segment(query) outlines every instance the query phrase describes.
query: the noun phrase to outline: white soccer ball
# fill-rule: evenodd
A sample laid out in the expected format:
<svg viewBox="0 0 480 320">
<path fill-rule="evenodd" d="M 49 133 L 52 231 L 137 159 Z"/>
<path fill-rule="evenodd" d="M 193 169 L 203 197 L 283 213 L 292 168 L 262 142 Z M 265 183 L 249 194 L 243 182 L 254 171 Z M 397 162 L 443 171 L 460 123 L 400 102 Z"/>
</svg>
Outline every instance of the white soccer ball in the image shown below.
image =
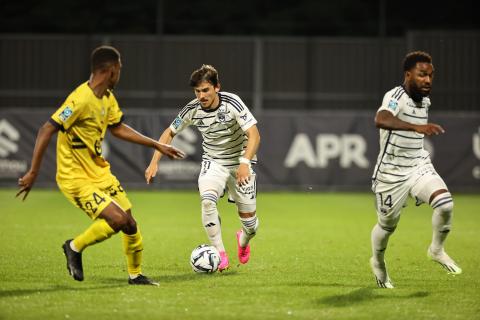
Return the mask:
<svg viewBox="0 0 480 320">
<path fill-rule="evenodd" d="M 198 273 L 212 273 L 218 270 L 218 267 L 220 263 L 220 255 L 217 249 L 211 245 L 205 244 L 201 244 L 192 251 L 190 259 L 190 263 L 194 271 Z"/>
</svg>

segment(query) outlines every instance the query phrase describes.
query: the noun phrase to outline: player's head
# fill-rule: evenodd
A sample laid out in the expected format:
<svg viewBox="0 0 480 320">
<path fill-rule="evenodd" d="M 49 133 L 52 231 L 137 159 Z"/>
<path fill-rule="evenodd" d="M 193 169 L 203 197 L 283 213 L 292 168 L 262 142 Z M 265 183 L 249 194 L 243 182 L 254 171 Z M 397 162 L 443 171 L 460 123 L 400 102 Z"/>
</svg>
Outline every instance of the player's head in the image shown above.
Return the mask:
<svg viewBox="0 0 480 320">
<path fill-rule="evenodd" d="M 220 85 L 219 80 L 218 72 L 217 71 L 213 66 L 204 64 L 202 67 L 196 70 L 191 74 L 190 81 L 190 86 L 194 88 L 195 87 L 199 85 L 200 83 L 205 81 L 211 83 L 214 87 L 218 87 Z"/>
<path fill-rule="evenodd" d="M 430 94 L 434 70 L 431 57 L 428 53 L 421 51 L 415 51 L 407 54 L 403 61 L 404 75 L 404 83 L 410 96 L 416 101 L 421 101 L 422 98 Z"/>
<path fill-rule="evenodd" d="M 92 52 L 91 57 L 91 70 L 92 74 L 99 73 L 104 74 L 108 83 L 108 88 L 113 89 L 118 82 L 120 78 L 120 71 L 122 66 L 121 61 L 121 57 L 119 51 L 113 47 L 104 45 L 95 48 Z"/>
<path fill-rule="evenodd" d="M 219 99 L 218 94 L 220 87 L 219 79 L 217 70 L 213 66 L 209 65 L 203 65 L 200 69 L 195 70 L 192 74 L 190 78 L 190 86 L 194 89 L 194 93 L 204 109 L 208 109 L 217 106 Z"/>
</svg>

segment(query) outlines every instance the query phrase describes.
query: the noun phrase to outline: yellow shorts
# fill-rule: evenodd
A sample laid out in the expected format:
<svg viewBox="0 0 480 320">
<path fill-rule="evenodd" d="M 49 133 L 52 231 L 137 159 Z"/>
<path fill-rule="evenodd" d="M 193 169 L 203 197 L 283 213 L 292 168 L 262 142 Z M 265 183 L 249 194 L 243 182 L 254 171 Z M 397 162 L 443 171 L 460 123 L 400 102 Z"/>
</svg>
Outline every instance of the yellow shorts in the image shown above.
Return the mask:
<svg viewBox="0 0 480 320">
<path fill-rule="evenodd" d="M 101 212 L 113 201 L 125 211 L 129 210 L 132 206 L 125 192 L 117 178 L 111 174 L 105 179 L 99 183 L 86 179 L 57 180 L 57 183 L 60 189 L 69 201 L 82 210 L 92 219 L 96 219 Z"/>
</svg>

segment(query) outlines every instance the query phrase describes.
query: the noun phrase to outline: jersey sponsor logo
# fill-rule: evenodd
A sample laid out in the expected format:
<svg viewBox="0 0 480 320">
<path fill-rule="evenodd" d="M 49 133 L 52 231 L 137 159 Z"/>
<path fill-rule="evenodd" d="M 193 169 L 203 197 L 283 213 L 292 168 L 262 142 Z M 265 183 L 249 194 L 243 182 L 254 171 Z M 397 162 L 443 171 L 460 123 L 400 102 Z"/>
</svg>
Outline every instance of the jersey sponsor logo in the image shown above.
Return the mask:
<svg viewBox="0 0 480 320">
<path fill-rule="evenodd" d="M 395 111 L 398 106 L 398 102 L 397 101 L 392 99 L 393 100 L 390 100 L 388 104 L 388 108 L 389 108 Z"/>
<path fill-rule="evenodd" d="M 59 114 L 59 117 L 64 123 L 73 113 L 72 109 L 68 106 L 66 106 L 64 110 Z"/>
<path fill-rule="evenodd" d="M 173 122 L 172 121 L 172 126 L 176 129 L 178 129 L 182 123 L 182 119 L 181 118 L 177 116 Z"/>
<path fill-rule="evenodd" d="M 315 144 L 312 144 L 307 134 L 303 133 L 299 133 L 294 137 L 284 162 L 284 167 L 291 168 L 297 167 L 302 162 L 307 166 L 313 168 L 328 168 L 332 160 L 338 160 L 341 168 L 350 168 L 354 166 L 361 168 L 369 168 L 369 161 L 366 156 L 367 146 L 365 138 L 358 134 L 343 134 L 339 135 L 333 134 L 317 134 Z"/>
</svg>

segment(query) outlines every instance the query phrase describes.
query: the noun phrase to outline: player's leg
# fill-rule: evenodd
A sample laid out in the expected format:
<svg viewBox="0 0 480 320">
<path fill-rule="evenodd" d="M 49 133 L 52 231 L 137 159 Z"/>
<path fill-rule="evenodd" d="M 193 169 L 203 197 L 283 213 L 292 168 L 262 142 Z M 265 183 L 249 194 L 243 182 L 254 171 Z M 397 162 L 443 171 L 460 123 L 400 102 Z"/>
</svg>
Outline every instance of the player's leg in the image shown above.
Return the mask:
<svg viewBox="0 0 480 320">
<path fill-rule="evenodd" d="M 200 194 L 201 201 L 202 221 L 203 225 L 212 246 L 213 246 L 219 251 L 221 260 L 219 267 L 220 271 L 226 270 L 229 266 L 228 256 L 225 250 L 222 237 L 220 216 L 217 207 L 217 203 L 224 190 L 226 181 L 228 177 L 228 170 L 213 161 L 207 160 L 203 160 L 201 169 L 198 181 L 198 185 Z"/>
<path fill-rule="evenodd" d="M 428 258 L 442 265 L 450 274 L 461 274 L 462 270 L 448 254 L 444 251 L 444 244 L 451 229 L 453 213 L 453 199 L 443 180 L 435 171 L 432 165 L 431 170 L 420 178 L 412 189 L 412 195 L 423 202 L 428 203 L 433 208 L 432 221 L 432 241 L 427 251 Z"/>
<path fill-rule="evenodd" d="M 396 187 L 383 190 L 382 186 L 377 186 L 376 194 L 376 200 L 377 222 L 372 229 L 371 234 L 372 256 L 370 260 L 370 265 L 375 276 L 378 288 L 392 288 L 394 287 L 387 271 L 385 259 L 385 254 L 390 236 L 392 235 L 396 228 L 400 218 L 401 209 L 405 204 L 408 197 L 408 185 L 404 184 Z"/>
<path fill-rule="evenodd" d="M 84 277 L 83 273 L 82 256 L 82 251 L 88 246 L 102 241 L 108 238 L 117 232 L 107 221 L 99 216 L 106 208 L 113 206 L 112 199 L 95 186 L 88 181 L 78 180 L 70 182 L 59 182 L 60 189 L 67 199 L 90 216 L 94 221 L 85 231 L 73 239 L 66 240 L 62 247 L 67 259 L 67 268 L 75 280 L 82 281 Z"/>
<path fill-rule="evenodd" d="M 250 248 L 249 241 L 256 235 L 259 224 L 259 220 L 256 214 L 256 196 L 257 192 L 256 185 L 256 174 L 252 169 L 251 172 L 250 179 L 247 185 L 239 186 L 236 182 L 236 170 L 231 170 L 231 174 L 227 183 L 230 196 L 236 204 L 238 211 L 239 217 L 242 227 L 236 234 L 237 240 L 237 253 L 240 263 L 244 264 L 248 262 L 250 257 Z"/>
<path fill-rule="evenodd" d="M 143 259 L 143 237 L 137 224 L 135 229 L 123 230 L 122 233 L 124 253 L 125 253 L 127 262 L 127 268 L 129 277 L 128 283 L 134 285 L 159 285 L 159 284 L 146 276 L 142 274 L 142 270 L 141 267 Z M 125 212 L 134 220 L 130 209 Z"/>
<path fill-rule="evenodd" d="M 143 255 L 143 240 L 142 235 L 136 221 L 133 216 L 131 210 L 132 206 L 125 191 L 116 177 L 112 175 L 109 180 L 108 187 L 104 188 L 104 191 L 110 195 L 118 206 L 125 212 L 127 218 L 127 222 L 121 230 L 122 236 L 124 253 L 126 254 L 127 269 L 129 276 L 128 284 L 151 285 L 159 285 L 157 283 L 142 274 L 141 266 Z"/>
</svg>

